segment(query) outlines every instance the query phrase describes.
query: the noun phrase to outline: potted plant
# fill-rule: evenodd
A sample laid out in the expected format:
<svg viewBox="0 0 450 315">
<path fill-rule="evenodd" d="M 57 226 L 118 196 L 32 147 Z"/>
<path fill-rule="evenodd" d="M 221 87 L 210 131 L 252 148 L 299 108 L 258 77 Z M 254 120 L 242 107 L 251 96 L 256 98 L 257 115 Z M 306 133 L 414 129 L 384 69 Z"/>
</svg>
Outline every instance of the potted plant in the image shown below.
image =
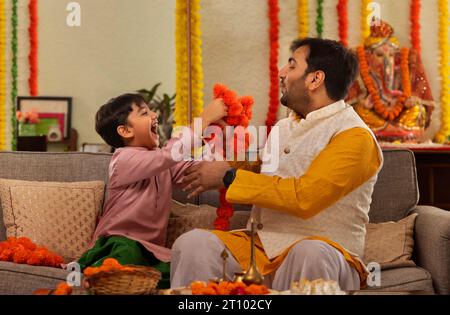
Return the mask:
<svg viewBox="0 0 450 315">
<path fill-rule="evenodd" d="M 171 96 L 165 93 L 161 95 L 157 94 L 157 90 L 161 85 L 161 83 L 156 83 L 150 90 L 146 89 L 141 89 L 136 92 L 143 96 L 150 109 L 158 114 L 158 133 L 160 137 L 160 144 L 163 145 L 170 139 L 173 127 L 174 119 L 173 113 L 175 104 L 175 93 Z"/>
</svg>

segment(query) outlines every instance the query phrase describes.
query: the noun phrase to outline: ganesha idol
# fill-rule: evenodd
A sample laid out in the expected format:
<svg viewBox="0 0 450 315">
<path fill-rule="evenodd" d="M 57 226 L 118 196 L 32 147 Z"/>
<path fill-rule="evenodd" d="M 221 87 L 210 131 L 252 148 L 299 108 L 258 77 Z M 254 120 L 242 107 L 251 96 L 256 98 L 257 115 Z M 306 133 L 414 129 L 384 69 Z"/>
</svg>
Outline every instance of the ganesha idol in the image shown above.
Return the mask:
<svg viewBox="0 0 450 315">
<path fill-rule="evenodd" d="M 351 87 L 346 101 L 351 105 L 375 134 L 379 141 L 412 143 L 419 142 L 423 136 L 425 129 L 429 126 L 434 105 L 433 98 L 431 92 L 419 54 L 413 49 L 399 47 L 398 41 L 393 35 L 393 28 L 382 20 L 371 27 L 370 36 L 365 39 L 364 46 L 355 48 L 358 57 L 360 66 L 360 74 L 355 82 Z"/>
</svg>

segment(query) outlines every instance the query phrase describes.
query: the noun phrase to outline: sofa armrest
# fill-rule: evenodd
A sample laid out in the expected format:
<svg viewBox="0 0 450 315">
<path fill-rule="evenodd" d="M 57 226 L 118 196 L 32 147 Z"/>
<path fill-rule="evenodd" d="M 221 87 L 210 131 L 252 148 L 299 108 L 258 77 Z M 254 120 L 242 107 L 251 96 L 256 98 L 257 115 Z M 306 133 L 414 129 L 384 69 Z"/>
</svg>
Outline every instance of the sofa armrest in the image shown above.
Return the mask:
<svg viewBox="0 0 450 315">
<path fill-rule="evenodd" d="M 418 214 L 415 224 L 415 229 L 414 233 L 415 237 L 414 257 L 417 264 L 427 270 L 431 273 L 435 289 L 438 294 L 450 294 L 450 211 L 445 210 L 430 206 L 418 206 L 411 212 Z"/>
</svg>

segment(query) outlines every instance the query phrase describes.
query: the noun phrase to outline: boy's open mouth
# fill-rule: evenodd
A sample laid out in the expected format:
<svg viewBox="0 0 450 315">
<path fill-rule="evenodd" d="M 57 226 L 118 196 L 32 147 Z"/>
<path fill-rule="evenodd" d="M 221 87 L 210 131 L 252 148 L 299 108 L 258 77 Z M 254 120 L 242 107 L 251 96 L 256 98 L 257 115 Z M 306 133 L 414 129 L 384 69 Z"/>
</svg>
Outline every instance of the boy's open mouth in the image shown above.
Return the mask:
<svg viewBox="0 0 450 315">
<path fill-rule="evenodd" d="M 154 135 L 158 136 L 158 122 L 156 121 L 153 123 L 152 124 L 150 130 Z"/>
</svg>

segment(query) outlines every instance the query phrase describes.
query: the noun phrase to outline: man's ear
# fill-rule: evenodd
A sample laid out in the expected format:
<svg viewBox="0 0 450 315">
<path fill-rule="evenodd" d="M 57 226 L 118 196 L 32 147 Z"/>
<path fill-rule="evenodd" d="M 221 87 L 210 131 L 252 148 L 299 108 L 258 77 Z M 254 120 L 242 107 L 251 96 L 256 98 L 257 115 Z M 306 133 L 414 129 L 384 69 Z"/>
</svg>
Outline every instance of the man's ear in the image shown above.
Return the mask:
<svg viewBox="0 0 450 315">
<path fill-rule="evenodd" d="M 123 125 L 119 125 L 117 128 L 117 132 L 122 138 L 127 139 L 131 139 L 133 136 L 134 138 L 134 132 L 133 128 L 128 128 L 127 126 Z"/>
<path fill-rule="evenodd" d="M 318 88 L 323 84 L 324 84 L 325 78 L 325 73 L 322 71 L 317 71 L 315 72 L 310 74 L 311 76 L 311 78 L 309 78 L 310 82 L 309 83 L 308 89 L 312 91 L 312 90 L 316 90 Z"/>
</svg>

